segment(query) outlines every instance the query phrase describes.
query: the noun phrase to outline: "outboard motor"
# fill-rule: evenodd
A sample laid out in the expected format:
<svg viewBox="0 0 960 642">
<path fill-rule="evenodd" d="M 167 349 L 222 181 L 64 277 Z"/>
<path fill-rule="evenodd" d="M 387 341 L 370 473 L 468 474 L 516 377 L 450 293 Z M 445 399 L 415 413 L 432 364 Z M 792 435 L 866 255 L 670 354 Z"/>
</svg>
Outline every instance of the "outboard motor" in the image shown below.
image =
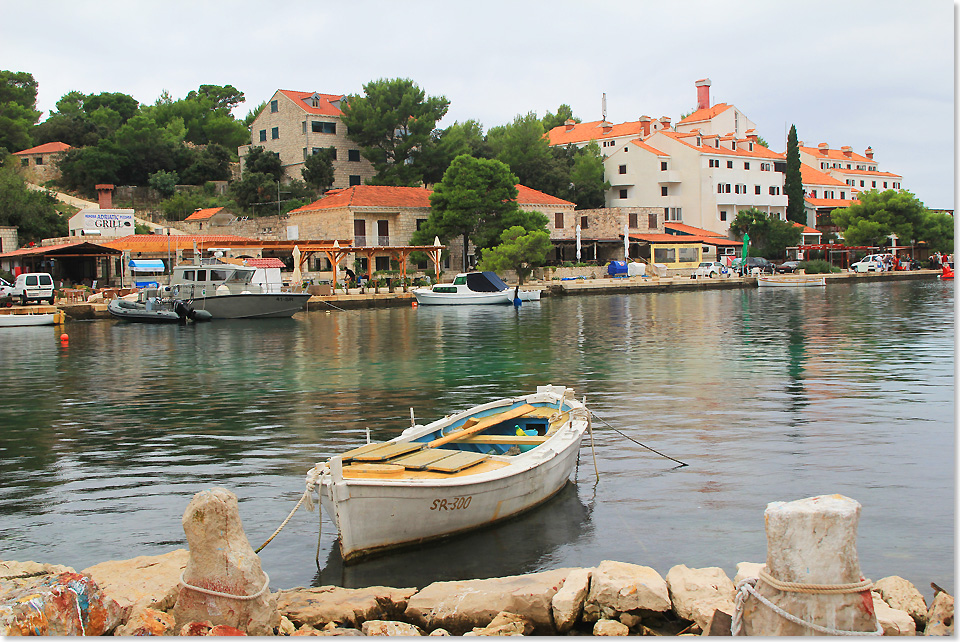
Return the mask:
<svg viewBox="0 0 960 642">
<path fill-rule="evenodd" d="M 174 304 L 174 311 L 177 315 L 181 324 L 185 324 L 189 316 L 192 311 L 192 307 L 181 300 L 177 300 Z"/>
</svg>

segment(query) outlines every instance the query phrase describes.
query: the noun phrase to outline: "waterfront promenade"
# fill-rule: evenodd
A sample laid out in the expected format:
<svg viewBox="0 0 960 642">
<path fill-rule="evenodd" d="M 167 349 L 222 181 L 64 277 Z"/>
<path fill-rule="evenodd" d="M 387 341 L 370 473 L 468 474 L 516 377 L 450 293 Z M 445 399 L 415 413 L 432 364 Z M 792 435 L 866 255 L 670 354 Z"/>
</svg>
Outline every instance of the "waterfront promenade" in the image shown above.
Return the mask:
<svg viewBox="0 0 960 642">
<path fill-rule="evenodd" d="M 537 281 L 530 281 L 524 284 L 523 289 L 542 289 L 544 297 L 633 293 L 676 292 L 682 291 L 751 288 L 757 287 L 757 277 L 726 277 L 693 279 L 687 276 L 664 277 L 638 277 Z M 306 311 L 321 311 L 411 306 L 416 300 L 412 292 L 396 288 L 393 293 L 383 286 L 378 293 L 371 288 L 366 288 L 363 293 L 357 287 L 344 293 L 339 289 L 337 294 L 310 297 Z M 924 270 L 875 273 L 857 273 L 847 272 L 825 275 L 828 288 L 831 283 L 908 280 L 937 278 L 941 271 L 924 269 Z M 101 319 L 112 318 L 107 311 L 107 303 L 69 303 L 62 302 L 54 306 L 31 306 L 36 311 L 50 311 L 55 307 L 64 311 L 69 319 Z"/>
</svg>

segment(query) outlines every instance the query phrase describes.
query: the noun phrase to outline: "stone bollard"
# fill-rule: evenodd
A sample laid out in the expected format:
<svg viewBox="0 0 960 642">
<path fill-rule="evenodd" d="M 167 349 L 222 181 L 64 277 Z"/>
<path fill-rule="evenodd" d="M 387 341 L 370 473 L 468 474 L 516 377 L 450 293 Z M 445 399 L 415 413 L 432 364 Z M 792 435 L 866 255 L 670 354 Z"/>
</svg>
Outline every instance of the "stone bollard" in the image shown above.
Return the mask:
<svg viewBox="0 0 960 642">
<path fill-rule="evenodd" d="M 760 636 L 826 635 L 833 631 L 877 633 L 877 625 L 869 583 L 862 579 L 855 543 L 861 506 L 858 502 L 842 495 L 829 495 L 788 502 L 769 503 L 764 515 L 768 549 L 766 566 L 752 592 L 742 587 L 738 600 L 741 634 Z M 757 598 L 758 594 L 788 615 L 783 615 Z M 798 618 L 807 624 L 791 621 L 790 616 Z M 793 583 L 801 586 L 787 586 L 783 583 Z"/>
<path fill-rule="evenodd" d="M 276 599 L 269 591 L 267 574 L 262 571 L 260 560 L 251 547 L 242 528 L 236 495 L 223 488 L 214 488 L 196 494 L 186 509 L 182 520 L 190 551 L 190 557 L 182 576 L 183 580 L 174 609 L 177 631 L 185 624 L 196 621 L 209 621 L 214 625 L 228 625 L 257 636 L 273 635 L 280 622 Z"/>
</svg>

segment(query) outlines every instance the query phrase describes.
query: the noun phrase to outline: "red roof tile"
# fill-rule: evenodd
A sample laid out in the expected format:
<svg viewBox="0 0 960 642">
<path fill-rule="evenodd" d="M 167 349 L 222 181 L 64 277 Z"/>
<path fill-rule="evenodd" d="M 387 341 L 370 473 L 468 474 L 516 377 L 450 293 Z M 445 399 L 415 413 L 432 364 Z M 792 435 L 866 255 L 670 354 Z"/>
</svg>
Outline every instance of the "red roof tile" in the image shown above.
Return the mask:
<svg viewBox="0 0 960 642">
<path fill-rule="evenodd" d="M 568 131 L 566 125 L 557 126 L 546 133 L 550 146 L 564 145 L 602 139 L 630 136 L 638 137 L 642 134 L 641 121 L 636 121 L 618 124 L 607 123 L 608 127 L 603 127 L 604 121 L 599 120 L 590 122 L 576 124 Z"/>
<path fill-rule="evenodd" d="M 53 153 L 62 152 L 68 149 L 71 149 L 71 146 L 61 142 L 49 142 L 31 148 L 13 153 L 17 155 Z"/>
<path fill-rule="evenodd" d="M 292 210 L 291 214 L 350 207 L 357 208 L 361 207 L 384 208 L 392 207 L 425 208 L 430 208 L 429 197 L 432 191 L 425 188 L 415 187 L 403 187 L 361 185 L 338 190 L 331 190 L 322 198 L 308 205 Z"/>
<path fill-rule="evenodd" d="M 286 267 L 284 263 L 278 258 L 271 257 L 267 258 L 250 258 L 244 260 L 246 265 L 257 268 L 280 268 L 282 269 Z"/>
<path fill-rule="evenodd" d="M 343 95 L 320 94 L 317 92 L 302 92 L 287 90 L 277 90 L 282 94 L 288 98 L 304 111 L 311 114 L 331 116 L 335 116 L 339 117 L 342 113 L 340 109 L 330 103 L 344 99 Z M 315 107 L 306 100 L 314 96 L 315 93 L 318 98 L 318 106 Z"/>
<path fill-rule="evenodd" d="M 725 103 L 720 103 L 708 108 L 698 110 L 679 121 L 678 125 L 683 124 L 687 124 L 704 121 L 708 121 L 732 107 L 732 106 Z"/>
<path fill-rule="evenodd" d="M 205 220 L 210 218 L 222 210 L 224 208 L 222 207 L 199 209 L 185 219 L 185 221 L 192 221 Z"/>
<path fill-rule="evenodd" d="M 704 153 L 774 160 L 785 160 L 785 154 L 777 153 L 755 142 L 751 151 L 749 143 L 752 141 L 744 139 L 737 139 L 738 144 L 736 151 L 724 146 L 716 147 L 712 145 L 696 145 L 696 133 L 680 133 L 672 130 L 668 131 L 660 130 L 656 134 L 667 136 L 685 145 Z M 708 136 L 702 136 L 701 144 Z"/>
<path fill-rule="evenodd" d="M 802 224 L 796 222 L 792 222 L 794 226 L 802 228 L 802 234 L 821 234 L 820 231 Z"/>
<path fill-rule="evenodd" d="M 804 185 L 821 185 L 849 187 L 847 184 L 805 163 L 801 163 L 801 180 Z"/>
<path fill-rule="evenodd" d="M 547 205 L 574 206 L 575 203 L 558 198 L 520 184 L 517 184 L 518 195 L 516 200 L 519 205 Z"/>
<path fill-rule="evenodd" d="M 649 145 L 641 140 L 637 139 L 629 142 L 632 144 L 637 146 L 658 156 L 668 157 L 670 155 L 660 150 Z"/>
<path fill-rule="evenodd" d="M 715 232 L 675 222 L 665 222 L 665 228 L 681 232 L 686 235 L 696 236 L 717 237 L 725 237 L 725 235 Z"/>
<path fill-rule="evenodd" d="M 130 235 L 109 241 L 103 241 L 101 245 L 118 249 L 136 249 L 140 251 L 166 251 L 167 247 L 174 246 L 180 248 L 189 248 L 196 242 L 198 248 L 217 246 L 217 244 L 225 244 L 231 241 L 255 241 L 255 239 L 233 235 L 177 235 L 141 234 L 139 235 Z"/>
<path fill-rule="evenodd" d="M 827 158 L 839 161 L 849 161 L 864 163 L 872 163 L 876 164 L 877 161 L 868 158 L 859 154 L 852 152 L 848 156 L 839 149 L 822 149 L 818 147 L 799 146 L 799 151 L 809 154 L 817 158 Z"/>
</svg>

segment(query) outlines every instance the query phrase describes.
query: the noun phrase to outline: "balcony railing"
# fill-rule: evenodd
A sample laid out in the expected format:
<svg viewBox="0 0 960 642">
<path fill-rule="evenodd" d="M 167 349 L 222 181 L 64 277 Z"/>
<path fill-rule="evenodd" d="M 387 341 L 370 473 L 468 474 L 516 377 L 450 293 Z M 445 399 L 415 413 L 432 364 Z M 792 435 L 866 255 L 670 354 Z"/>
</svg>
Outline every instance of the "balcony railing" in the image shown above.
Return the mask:
<svg viewBox="0 0 960 642">
<path fill-rule="evenodd" d="M 390 244 L 389 236 L 378 236 L 377 239 L 377 245 L 380 246 L 389 246 Z"/>
<path fill-rule="evenodd" d="M 363 247 L 367 246 L 367 237 L 364 235 L 355 235 L 354 245 L 359 247 Z"/>
</svg>

